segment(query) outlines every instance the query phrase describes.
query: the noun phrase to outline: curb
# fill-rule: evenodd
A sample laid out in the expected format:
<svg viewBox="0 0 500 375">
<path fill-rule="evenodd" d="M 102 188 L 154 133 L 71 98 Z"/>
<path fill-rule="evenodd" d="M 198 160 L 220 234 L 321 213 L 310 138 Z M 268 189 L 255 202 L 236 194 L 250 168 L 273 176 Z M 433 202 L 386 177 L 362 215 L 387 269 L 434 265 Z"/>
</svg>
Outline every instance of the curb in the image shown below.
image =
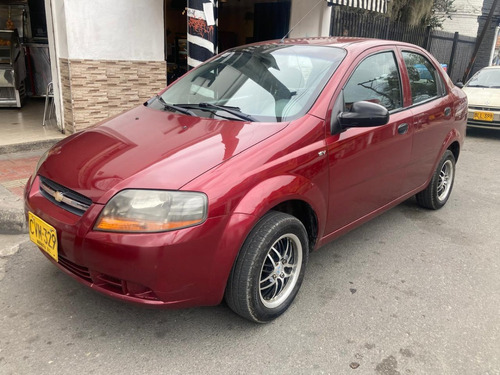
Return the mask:
<svg viewBox="0 0 500 375">
<path fill-rule="evenodd" d="M 0 184 L 0 234 L 23 234 L 28 232 L 24 211 L 24 204 L 22 198 L 14 195 Z"/>
<path fill-rule="evenodd" d="M 14 194 L 0 184 L 0 234 L 23 234 L 28 233 L 27 225 L 24 210 L 24 203 L 23 198 Z M 48 139 L 46 140 L 29 142 L 0 146 L 0 157 L 1 157 L 7 154 L 24 153 L 31 153 L 46 150 L 62 139 Z"/>
<path fill-rule="evenodd" d="M 49 148 L 59 141 L 64 138 L 58 138 L 56 139 L 49 139 L 40 141 L 36 141 L 0 146 L 0 155 L 4 154 L 8 154 L 22 152 L 26 152 Z"/>
</svg>

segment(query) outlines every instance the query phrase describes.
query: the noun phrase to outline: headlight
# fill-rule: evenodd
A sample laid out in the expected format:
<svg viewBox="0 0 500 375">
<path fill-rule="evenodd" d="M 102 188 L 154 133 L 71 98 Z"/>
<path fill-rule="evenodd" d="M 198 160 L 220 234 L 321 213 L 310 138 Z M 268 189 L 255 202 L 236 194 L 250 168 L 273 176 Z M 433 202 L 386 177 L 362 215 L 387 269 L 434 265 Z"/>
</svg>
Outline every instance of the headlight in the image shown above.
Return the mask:
<svg viewBox="0 0 500 375">
<path fill-rule="evenodd" d="M 36 168 L 35 168 L 32 180 L 35 178 L 38 173 L 38 171 L 40 167 L 47 158 L 49 154 L 50 149 L 47 149 L 49 150 L 45 151 L 43 155 L 42 155 L 37 163 Z"/>
<path fill-rule="evenodd" d="M 113 197 L 105 206 L 96 223 L 94 229 L 103 231 L 122 232 L 157 232 L 174 230 L 200 224 L 206 219 L 208 200 L 205 194 L 193 192 L 185 192 L 154 190 L 124 190 Z"/>
</svg>

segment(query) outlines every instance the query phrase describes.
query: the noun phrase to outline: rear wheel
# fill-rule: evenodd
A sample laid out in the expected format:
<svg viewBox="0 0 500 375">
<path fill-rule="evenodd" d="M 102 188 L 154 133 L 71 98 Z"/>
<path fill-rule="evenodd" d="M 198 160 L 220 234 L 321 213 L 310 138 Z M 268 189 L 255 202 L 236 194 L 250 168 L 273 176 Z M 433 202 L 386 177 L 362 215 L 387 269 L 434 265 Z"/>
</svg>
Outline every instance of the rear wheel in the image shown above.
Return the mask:
<svg viewBox="0 0 500 375">
<path fill-rule="evenodd" d="M 270 211 L 256 225 L 248 236 L 233 267 L 227 285 L 225 297 L 227 303 L 234 312 L 252 321 L 262 323 L 271 321 L 286 311 L 294 299 L 299 289 L 303 279 L 308 258 L 308 240 L 307 233 L 302 223 L 293 216 L 279 212 Z"/>
<path fill-rule="evenodd" d="M 440 208 L 445 205 L 451 193 L 454 181 L 455 173 L 455 158 L 453 154 L 450 150 L 446 150 L 442 157 L 430 182 L 426 189 L 416 195 L 417 203 L 422 207 L 435 210 Z"/>
</svg>

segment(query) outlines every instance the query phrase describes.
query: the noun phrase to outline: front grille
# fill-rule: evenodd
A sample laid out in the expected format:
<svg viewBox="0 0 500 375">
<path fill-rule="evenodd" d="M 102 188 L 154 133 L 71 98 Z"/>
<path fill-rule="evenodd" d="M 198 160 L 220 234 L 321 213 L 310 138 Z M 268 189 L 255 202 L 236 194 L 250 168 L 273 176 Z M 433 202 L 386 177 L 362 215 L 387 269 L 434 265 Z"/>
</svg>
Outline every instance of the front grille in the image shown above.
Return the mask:
<svg viewBox="0 0 500 375">
<path fill-rule="evenodd" d="M 93 285 L 93 286 L 101 288 L 110 292 L 140 300 L 159 301 L 158 297 L 155 294 L 150 288 L 123 280 L 91 270 L 88 268 L 72 262 L 59 253 L 58 260 L 58 264 L 78 277 Z"/>
<path fill-rule="evenodd" d="M 92 203 L 90 199 L 76 192 L 54 182 L 44 177 L 40 176 L 40 191 L 42 195 L 56 205 L 70 212 L 79 216 L 82 216 L 85 211 L 89 208 Z"/>
<path fill-rule="evenodd" d="M 125 283 L 121 280 L 108 275 L 103 274 L 99 273 L 95 273 L 97 274 L 93 275 L 95 284 L 117 293 L 124 294 L 125 294 L 123 289 Z"/>
<path fill-rule="evenodd" d="M 486 128 L 500 128 L 500 123 L 498 122 L 494 122 L 480 121 L 476 120 L 468 119 L 467 124 L 468 126 L 472 126 Z"/>
<path fill-rule="evenodd" d="M 500 107 L 496 107 L 478 106 L 473 106 L 469 105 L 469 110 L 473 110 L 484 111 L 492 112 L 499 111 L 500 109 Z"/>
<path fill-rule="evenodd" d="M 85 280 L 91 283 L 92 283 L 92 280 L 90 272 L 88 268 L 78 265 L 70 261 L 60 254 L 59 253 L 58 260 L 59 264 L 71 272 Z"/>
</svg>

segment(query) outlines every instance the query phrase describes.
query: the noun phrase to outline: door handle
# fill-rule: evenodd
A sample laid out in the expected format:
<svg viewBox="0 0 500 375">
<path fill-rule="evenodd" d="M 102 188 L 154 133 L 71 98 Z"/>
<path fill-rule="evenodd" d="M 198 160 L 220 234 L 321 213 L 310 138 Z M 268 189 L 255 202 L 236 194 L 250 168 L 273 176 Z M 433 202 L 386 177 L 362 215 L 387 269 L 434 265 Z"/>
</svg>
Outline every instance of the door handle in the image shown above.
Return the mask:
<svg viewBox="0 0 500 375">
<path fill-rule="evenodd" d="M 398 125 L 398 133 L 401 134 L 405 134 L 408 130 L 408 125 L 407 123 L 403 123 Z"/>
</svg>

